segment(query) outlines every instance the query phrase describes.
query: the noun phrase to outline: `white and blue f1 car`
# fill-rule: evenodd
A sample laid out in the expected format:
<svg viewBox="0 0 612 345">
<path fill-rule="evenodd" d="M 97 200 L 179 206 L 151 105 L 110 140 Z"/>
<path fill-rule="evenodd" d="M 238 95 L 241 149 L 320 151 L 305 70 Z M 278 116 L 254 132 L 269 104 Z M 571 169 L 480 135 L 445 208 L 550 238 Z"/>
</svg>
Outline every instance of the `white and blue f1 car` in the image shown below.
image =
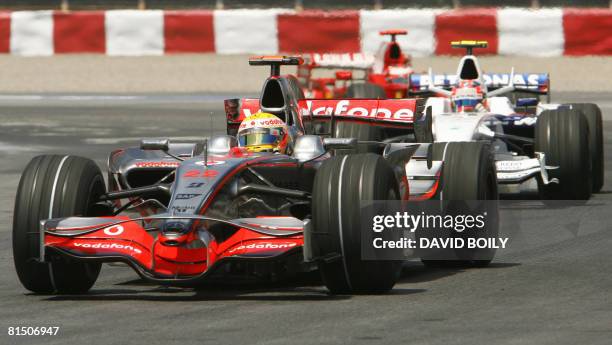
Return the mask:
<svg viewBox="0 0 612 345">
<path fill-rule="evenodd" d="M 478 60 L 472 53 L 473 48 L 482 48 L 488 46 L 486 41 L 460 41 L 451 43 L 453 47 L 467 49 L 467 55 L 461 58 L 455 76 L 443 75 L 434 75 L 430 69 L 427 75 L 413 75 L 412 86 L 429 95 L 423 115 L 415 121 L 415 134 L 418 141 L 429 141 L 442 142 L 484 140 L 491 141 L 495 155 L 498 183 L 506 185 L 520 185 L 525 182 L 536 180 L 541 198 L 560 200 L 588 200 L 592 193 L 600 191 L 604 181 L 602 122 L 601 109 L 595 104 L 586 103 L 558 104 L 540 102 L 539 95 L 549 95 L 549 78 L 547 74 L 515 74 L 513 69 L 509 75 L 484 74 L 481 70 Z M 535 95 L 537 97 L 513 99 L 517 95 Z"/>
</svg>

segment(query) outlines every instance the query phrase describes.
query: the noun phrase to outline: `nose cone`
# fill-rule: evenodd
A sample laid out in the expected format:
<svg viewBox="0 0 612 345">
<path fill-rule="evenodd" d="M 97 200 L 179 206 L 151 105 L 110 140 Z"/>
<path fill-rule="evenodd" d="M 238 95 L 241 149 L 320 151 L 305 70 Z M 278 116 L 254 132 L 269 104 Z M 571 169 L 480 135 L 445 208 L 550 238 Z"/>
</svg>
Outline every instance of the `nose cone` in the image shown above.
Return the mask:
<svg viewBox="0 0 612 345">
<path fill-rule="evenodd" d="M 192 226 L 192 220 L 177 220 L 173 219 L 171 220 L 165 220 L 161 227 L 161 231 L 158 239 L 161 244 L 168 246 L 177 246 L 182 244 L 186 242 L 188 238 L 188 235 Z"/>
</svg>

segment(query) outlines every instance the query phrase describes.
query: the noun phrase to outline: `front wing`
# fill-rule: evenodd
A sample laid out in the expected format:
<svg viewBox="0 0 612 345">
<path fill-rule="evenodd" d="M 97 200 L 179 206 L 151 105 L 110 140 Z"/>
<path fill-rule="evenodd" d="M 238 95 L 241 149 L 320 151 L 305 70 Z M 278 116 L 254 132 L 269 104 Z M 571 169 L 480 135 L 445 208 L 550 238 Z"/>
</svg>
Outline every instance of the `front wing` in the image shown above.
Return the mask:
<svg viewBox="0 0 612 345">
<path fill-rule="evenodd" d="M 201 280 L 215 267 L 228 260 L 273 260 L 285 255 L 301 251 L 303 243 L 303 222 L 292 217 L 264 218 L 246 218 L 231 220 L 225 220 L 199 216 L 173 216 L 159 215 L 144 218 L 110 217 L 88 218 L 76 217 L 53 219 L 41 221 L 39 236 L 40 250 L 39 261 L 46 262 L 53 253 L 67 256 L 78 261 L 121 261 L 127 263 L 146 279 L 161 282 L 187 282 Z M 159 240 L 161 226 L 155 224 L 188 219 L 193 221 L 194 231 L 189 232 L 181 245 L 168 245 Z M 226 238 L 218 239 L 206 229 L 206 225 L 212 222 L 221 223 L 231 226 L 234 231 Z"/>
</svg>

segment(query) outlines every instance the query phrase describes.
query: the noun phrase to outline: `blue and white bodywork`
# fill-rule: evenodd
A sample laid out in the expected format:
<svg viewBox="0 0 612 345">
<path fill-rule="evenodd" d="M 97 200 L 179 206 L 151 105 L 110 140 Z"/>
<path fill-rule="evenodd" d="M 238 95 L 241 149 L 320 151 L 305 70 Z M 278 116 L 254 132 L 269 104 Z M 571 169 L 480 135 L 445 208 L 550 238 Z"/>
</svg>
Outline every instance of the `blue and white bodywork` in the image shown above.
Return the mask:
<svg viewBox="0 0 612 345">
<path fill-rule="evenodd" d="M 536 95 L 548 93 L 549 74 L 515 74 L 513 68 L 510 74 L 482 74 L 477 58 L 473 55 L 466 55 L 461 59 L 456 74 L 434 74 L 430 69 L 428 74 L 414 74 L 411 78 L 411 88 L 435 95 L 427 99 L 425 109 L 431 108 L 431 129 L 434 142 L 445 142 L 491 140 L 495 156 L 498 182 L 505 185 L 518 185 L 538 177 L 543 184 L 556 183 L 556 179 L 549 179 L 547 171 L 557 167 L 547 165 L 545 154 L 541 152 L 530 152 L 523 147 L 533 147 L 534 131 L 538 116 L 542 111 L 559 108 L 559 104 L 540 103 L 538 98 L 520 99 L 518 104 L 512 101 L 509 95 L 514 92 L 532 93 Z M 460 81 L 476 81 L 483 91 L 483 101 L 472 112 L 458 111 L 453 103 L 453 98 Z M 518 107 L 530 107 L 529 112 L 519 111 Z M 420 121 L 426 121 L 424 116 Z"/>
</svg>

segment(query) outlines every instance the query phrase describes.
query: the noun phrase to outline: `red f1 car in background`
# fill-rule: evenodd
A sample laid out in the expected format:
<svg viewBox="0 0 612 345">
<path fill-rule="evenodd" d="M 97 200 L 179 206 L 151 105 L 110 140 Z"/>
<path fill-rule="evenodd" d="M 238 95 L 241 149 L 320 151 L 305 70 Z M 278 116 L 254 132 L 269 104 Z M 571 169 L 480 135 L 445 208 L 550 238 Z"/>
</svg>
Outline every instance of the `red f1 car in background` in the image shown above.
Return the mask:
<svg viewBox="0 0 612 345">
<path fill-rule="evenodd" d="M 396 39 L 396 35 L 407 35 L 407 30 L 388 30 L 380 32 L 380 35 L 391 36 L 391 41 L 383 42 L 375 55 L 360 53 L 336 54 L 311 54 L 305 57 L 306 63 L 298 67 L 297 75 L 305 94 L 310 98 L 404 98 L 408 95 L 410 76 L 413 72 L 411 65 L 411 57 L 403 52 Z M 339 69 L 333 77 L 313 77 L 313 72 L 319 69 Z M 360 79 L 353 75 L 353 71 L 360 71 L 364 74 Z"/>
<path fill-rule="evenodd" d="M 418 100 L 343 99 L 339 100 L 306 99 L 294 75 L 280 75 L 280 65 L 298 65 L 302 59 L 291 57 L 260 57 L 251 59 L 250 65 L 271 65 L 271 76 L 265 80 L 260 99 L 234 99 L 225 101 L 228 135 L 218 135 L 200 143 L 170 143 L 168 139 L 143 140 L 140 145 L 110 152 L 107 185 L 98 166 L 90 159 L 73 156 L 46 155 L 35 157 L 23 171 L 16 197 L 13 230 L 13 251 L 16 270 L 23 287 L 37 293 L 85 293 L 95 284 L 103 262 L 126 262 L 145 280 L 167 285 L 196 286 L 215 278 L 226 279 L 240 277 L 271 278 L 318 269 L 327 288 L 333 293 L 379 293 L 391 289 L 399 276 L 401 261 L 363 260 L 361 256 L 361 231 L 360 202 L 366 200 L 421 200 L 425 199 L 484 200 L 497 198 L 494 162 L 487 142 L 411 143 L 396 132 L 411 133 Z M 260 111 L 277 117 L 286 124 L 289 144 L 285 152 L 251 152 L 240 146 L 234 134 L 242 122 L 249 121 L 249 114 Z M 460 260 L 480 265 L 490 262 L 494 253 L 475 250 L 461 254 Z M 383 141 L 359 141 L 349 134 L 357 131 L 375 131 Z M 358 146 L 370 147 L 370 153 L 356 153 Z"/>
</svg>

